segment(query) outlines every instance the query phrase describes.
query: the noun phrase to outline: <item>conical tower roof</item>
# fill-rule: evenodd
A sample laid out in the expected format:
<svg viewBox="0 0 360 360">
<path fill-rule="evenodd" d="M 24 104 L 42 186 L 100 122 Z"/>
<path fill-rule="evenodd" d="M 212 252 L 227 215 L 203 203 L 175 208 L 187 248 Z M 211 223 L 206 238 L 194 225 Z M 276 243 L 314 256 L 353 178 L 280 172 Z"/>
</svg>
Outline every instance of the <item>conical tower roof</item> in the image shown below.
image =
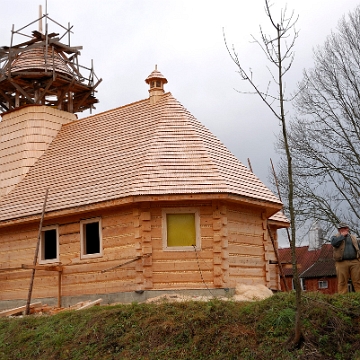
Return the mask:
<svg viewBox="0 0 360 360">
<path fill-rule="evenodd" d="M 152 80 L 161 80 L 162 83 L 165 84 L 168 82 L 164 75 L 159 71 L 157 69 L 157 65 L 155 65 L 155 68 L 151 73 L 145 80 L 146 83 L 150 84 Z"/>
<path fill-rule="evenodd" d="M 101 81 L 94 73 L 93 67 L 89 68 L 79 65 L 79 59 L 81 46 L 71 46 L 60 41 L 64 36 L 70 34 L 71 27 L 60 37 L 58 33 L 42 33 L 36 30 L 32 32 L 31 40 L 9 46 L 3 46 L 0 50 L 0 112 L 10 111 L 25 105 L 45 105 L 69 112 L 74 113 L 93 108 L 98 101 L 95 96 L 95 90 Z M 11 34 L 24 35 L 23 31 L 34 22 Z M 48 16 L 44 15 L 45 20 L 51 20 Z"/>
</svg>

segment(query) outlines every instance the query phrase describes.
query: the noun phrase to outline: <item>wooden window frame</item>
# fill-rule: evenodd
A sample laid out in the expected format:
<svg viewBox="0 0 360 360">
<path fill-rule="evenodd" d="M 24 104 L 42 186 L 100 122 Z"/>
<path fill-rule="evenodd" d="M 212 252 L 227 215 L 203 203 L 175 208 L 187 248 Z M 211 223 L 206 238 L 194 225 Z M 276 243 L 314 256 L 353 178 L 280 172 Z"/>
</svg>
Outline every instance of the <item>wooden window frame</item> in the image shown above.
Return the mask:
<svg viewBox="0 0 360 360">
<path fill-rule="evenodd" d="M 81 259 L 98 258 L 103 256 L 103 251 L 102 230 L 102 224 L 101 219 L 102 218 L 98 217 L 97 218 L 93 218 L 82 220 L 80 222 L 80 245 L 81 249 L 80 256 Z M 100 252 L 98 253 L 86 254 L 85 251 L 86 248 L 85 243 L 86 240 L 85 235 L 84 226 L 87 224 L 91 223 L 95 223 L 98 222 L 99 224 L 99 242 Z"/>
<path fill-rule="evenodd" d="M 319 280 L 318 283 L 318 289 L 328 289 L 329 285 L 328 286 L 328 281 L 326 280 Z M 322 286 L 325 285 L 327 286 Z"/>
<path fill-rule="evenodd" d="M 163 251 L 188 251 L 201 250 L 201 244 L 200 221 L 200 216 L 199 209 L 195 208 L 166 208 L 162 210 L 162 235 Z M 167 214 L 184 214 L 186 213 L 190 213 L 195 215 L 195 228 L 196 246 L 167 246 Z"/>
<path fill-rule="evenodd" d="M 43 264 L 58 263 L 59 261 L 59 236 L 58 225 L 50 225 L 52 226 L 47 226 L 42 228 L 40 242 L 38 260 L 39 264 Z M 52 259 L 44 259 L 45 254 L 45 250 L 44 248 L 45 244 L 44 233 L 50 230 L 56 230 L 56 251 L 57 257 Z"/>
</svg>

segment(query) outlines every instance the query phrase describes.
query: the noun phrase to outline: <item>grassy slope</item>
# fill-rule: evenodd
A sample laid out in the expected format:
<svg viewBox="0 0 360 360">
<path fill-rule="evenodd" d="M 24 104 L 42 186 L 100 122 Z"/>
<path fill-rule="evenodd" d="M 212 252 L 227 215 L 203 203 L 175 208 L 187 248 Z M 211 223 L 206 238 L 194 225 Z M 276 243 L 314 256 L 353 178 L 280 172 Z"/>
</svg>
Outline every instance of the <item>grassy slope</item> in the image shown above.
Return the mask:
<svg viewBox="0 0 360 360">
<path fill-rule="evenodd" d="M 221 301 L 149 304 L 138 304 L 98 307 L 78 312 L 70 311 L 53 316 L 30 316 L 22 318 L 0 319 L 0 359 L 44 359 L 49 360 L 69 359 L 73 360 L 80 359 L 207 359 L 267 359 L 360 359 L 360 293 L 344 295 L 326 296 L 315 294 L 304 297 L 304 315 L 303 319 L 305 340 L 300 349 L 290 351 L 286 344 L 292 331 L 294 315 L 294 295 L 281 293 L 263 301 L 238 303 Z"/>
</svg>

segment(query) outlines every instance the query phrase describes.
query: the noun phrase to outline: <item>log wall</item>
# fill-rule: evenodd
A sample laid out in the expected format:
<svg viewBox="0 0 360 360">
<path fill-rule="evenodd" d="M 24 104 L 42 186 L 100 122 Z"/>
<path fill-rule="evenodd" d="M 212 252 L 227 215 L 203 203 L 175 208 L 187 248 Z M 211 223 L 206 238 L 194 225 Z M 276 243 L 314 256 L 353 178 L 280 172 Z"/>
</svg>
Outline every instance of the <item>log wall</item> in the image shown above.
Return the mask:
<svg viewBox="0 0 360 360">
<path fill-rule="evenodd" d="M 45 219 L 43 226 L 58 225 L 60 250 L 59 256 L 60 262 L 63 266 L 62 281 L 62 296 L 71 296 L 93 294 L 104 294 L 140 290 L 228 288 L 233 287 L 239 282 L 247 284 L 262 284 L 274 289 L 279 289 L 278 273 L 275 265 L 269 265 L 269 260 L 274 260 L 274 253 L 271 242 L 267 235 L 266 221 L 259 210 L 247 208 L 210 200 L 211 201 L 141 203 L 131 206 L 73 216 L 50 221 Z M 26 299 L 30 282 L 31 270 L 20 269 L 22 264 L 32 265 L 38 234 L 38 223 L 3 229 L 0 234 L 0 300 Z M 200 216 L 201 250 L 169 251 L 163 249 L 162 234 L 162 209 L 166 208 L 189 207 L 198 209 Z M 80 220 L 101 217 L 102 228 L 103 256 L 94 258 L 80 259 Z M 57 297 L 58 272 L 37 270 L 35 276 L 33 298 Z M 126 265 L 102 273 L 103 270 L 131 261 Z"/>
<path fill-rule="evenodd" d="M 277 265 L 270 265 L 270 260 L 275 261 L 275 253 L 267 229 L 267 220 L 258 209 L 233 205 L 229 205 L 227 211 L 228 229 L 229 274 L 229 287 L 235 286 L 237 282 L 250 285 L 262 284 L 272 289 L 279 289 L 279 275 Z"/>
</svg>

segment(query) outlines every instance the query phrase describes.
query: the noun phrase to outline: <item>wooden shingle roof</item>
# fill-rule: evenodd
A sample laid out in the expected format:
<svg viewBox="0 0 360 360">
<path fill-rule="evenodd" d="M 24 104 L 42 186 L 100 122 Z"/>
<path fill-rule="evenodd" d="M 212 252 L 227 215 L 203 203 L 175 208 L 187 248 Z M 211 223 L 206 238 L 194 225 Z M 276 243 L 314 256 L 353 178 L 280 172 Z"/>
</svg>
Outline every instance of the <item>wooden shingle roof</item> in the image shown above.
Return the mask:
<svg viewBox="0 0 360 360">
<path fill-rule="evenodd" d="M 186 110 L 170 93 L 166 93 L 156 104 L 151 105 L 148 99 L 137 102 L 64 125 L 47 150 L 25 177 L 10 193 L 0 200 L 0 222 L 41 213 L 45 189 L 49 187 L 49 193 L 46 211 L 62 210 L 131 196 L 146 195 L 191 194 L 226 193 L 261 201 L 280 209 L 281 201 L 207 129 Z"/>
<path fill-rule="evenodd" d="M 69 76 L 70 78 L 73 76 L 73 72 L 66 62 L 57 52 L 53 52 L 52 48 L 48 47 L 47 52 L 45 46 L 25 51 L 19 54 L 17 58 L 13 61 L 11 65 L 11 69 L 14 74 L 21 72 L 37 71 L 39 70 L 51 72 L 54 71 Z"/>
</svg>

